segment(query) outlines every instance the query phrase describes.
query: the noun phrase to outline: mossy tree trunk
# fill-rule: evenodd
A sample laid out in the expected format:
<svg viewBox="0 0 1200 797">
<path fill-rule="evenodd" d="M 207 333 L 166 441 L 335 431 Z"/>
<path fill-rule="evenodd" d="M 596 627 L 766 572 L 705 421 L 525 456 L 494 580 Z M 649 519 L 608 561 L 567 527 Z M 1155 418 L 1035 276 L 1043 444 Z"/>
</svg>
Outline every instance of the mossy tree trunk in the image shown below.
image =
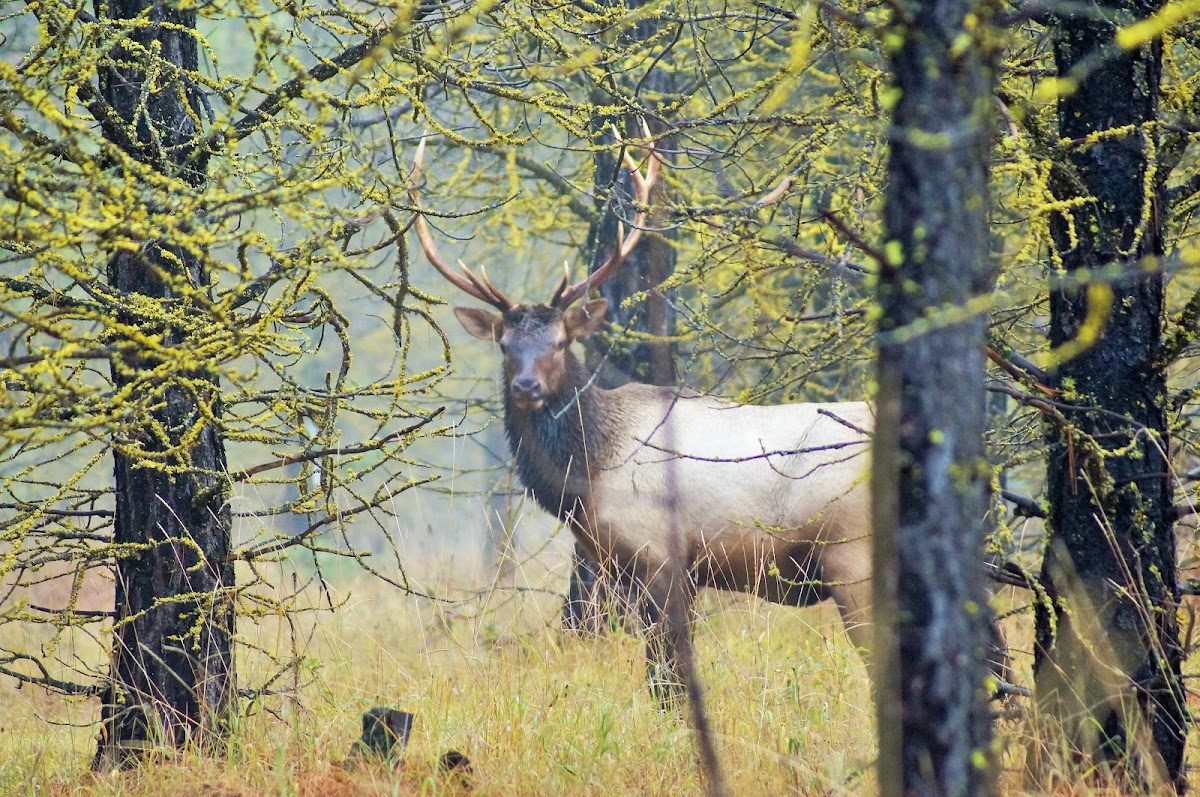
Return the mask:
<svg viewBox="0 0 1200 797">
<path fill-rule="evenodd" d="M 609 319 L 614 325 L 649 339 L 605 339 L 593 344 L 588 357 L 599 372 L 597 384 L 610 389 L 632 381 L 661 385 L 675 384 L 674 348 L 669 338 L 675 331 L 675 313 L 663 294 L 652 290 L 674 272 L 676 254 L 672 241 L 661 235 L 644 235 L 619 271 L 601 286 L 599 293 L 610 301 Z M 568 629 L 601 634 L 609 620 L 624 624 L 632 622 L 639 591 L 627 574 L 607 571 L 592 559 L 582 546 L 576 544 L 567 600 L 564 605 L 563 622 Z M 605 262 L 618 242 L 618 216 L 613 201 L 602 206 L 602 216 L 589 235 L 594 253 L 592 271 Z M 619 165 L 610 150 L 597 153 L 597 194 L 606 190 Z M 633 195 L 627 172 L 621 169 L 618 183 L 627 196 Z M 624 306 L 626 299 L 643 292 L 650 292 L 645 301 Z M 657 69 L 646 82 L 656 88 L 662 81 L 654 76 L 667 74 Z"/>
<path fill-rule="evenodd" d="M 994 792 L 987 659 L 990 619 L 982 563 L 989 471 L 983 448 L 985 425 L 984 367 L 985 317 L 970 303 L 990 291 L 996 275 L 988 256 L 988 146 L 990 134 L 990 75 L 975 33 L 984 29 L 975 0 L 908 0 L 897 7 L 891 63 L 899 98 L 893 112 L 884 215 L 886 239 L 881 256 L 877 419 L 872 478 L 875 537 L 876 674 L 880 786 L 882 795 L 982 796 Z"/>
<path fill-rule="evenodd" d="M 193 337 L 204 332 L 188 325 L 187 305 L 205 296 L 208 280 L 200 252 L 149 239 L 137 252 L 119 251 L 108 262 L 109 291 L 127 308 L 121 320 L 161 345 L 134 359 L 114 359 L 111 365 L 116 390 L 126 392 L 130 411 L 122 433 L 127 437 L 114 447 L 115 492 L 116 596 L 110 685 L 103 696 L 101 734 L 94 767 L 132 765 L 150 749 L 194 745 L 211 751 L 224 740 L 236 691 L 233 651 L 232 564 L 228 562 L 231 524 L 224 444 L 214 418 L 221 417 L 217 377 L 200 365 L 185 365 Z M 118 177 L 134 185 L 170 178 L 178 180 L 178 191 L 196 190 L 205 183 L 207 157 L 201 127 L 205 111 L 198 87 L 187 77 L 198 69 L 196 11 L 149 0 L 106 0 L 96 5 L 97 16 L 113 25 L 125 20 L 141 20 L 111 51 L 112 63 L 100 69 L 100 96 L 112 111 L 105 134 L 132 158 Z M 161 187 L 147 188 L 132 195 L 161 196 Z"/>
<path fill-rule="evenodd" d="M 1119 27 L 1154 14 L 1158 4 L 1120 1 L 1100 3 L 1103 13 L 1052 18 L 1054 52 L 1059 76 L 1071 78 L 1071 89 L 1058 100 L 1058 132 L 1063 140 L 1080 141 L 1057 166 L 1052 186 L 1059 200 L 1085 200 L 1052 218 L 1053 242 L 1063 269 L 1052 276 L 1050 300 L 1050 342 L 1062 361 L 1053 372 L 1067 423 L 1049 426 L 1048 491 L 1051 521 L 1040 580 L 1046 595 L 1037 604 L 1036 688 L 1040 708 L 1054 733 L 1062 733 L 1074 756 L 1113 765 L 1139 787 L 1185 786 L 1184 751 L 1188 715 L 1180 673 L 1182 654 L 1176 611 L 1178 605 L 1166 397 L 1166 364 L 1162 344 L 1165 278 L 1163 269 L 1162 182 L 1155 160 L 1162 51 L 1160 42 L 1124 52 L 1113 43 Z"/>
<path fill-rule="evenodd" d="M 602 387 L 613 388 L 632 381 L 671 386 L 676 380 L 674 347 L 669 338 L 675 334 L 675 312 L 664 294 L 653 290 L 674 272 L 677 251 L 669 237 L 662 234 L 644 234 L 618 273 L 603 284 L 598 292 L 609 301 L 609 320 L 613 324 L 638 336 L 617 340 L 607 339 L 591 346 L 588 362 L 600 372 L 596 382 Z M 593 560 L 583 547 L 576 543 L 568 594 L 562 615 L 565 628 L 592 633 L 602 633 L 609 620 L 625 624 L 634 623 L 634 608 L 641 596 L 628 574 L 609 572 Z M 601 267 L 619 243 L 618 221 L 633 214 L 617 212 L 618 204 L 611 199 L 598 207 L 602 215 L 589 232 L 589 247 L 593 253 L 591 271 Z M 634 195 L 630 178 L 611 147 L 596 152 L 595 196 L 611 195 L 614 180 L 625 197 Z M 643 100 L 656 106 L 675 95 L 674 76 L 667 68 L 654 68 L 640 84 Z M 642 41 L 651 39 L 656 31 L 657 20 L 642 20 L 633 35 Z M 624 307 L 626 299 L 641 293 L 647 294 L 646 300 Z M 635 140 L 643 135 L 636 124 L 624 133 Z M 657 144 L 661 151 L 671 151 L 669 136 Z M 654 190 L 653 197 L 660 197 L 664 186 L 660 183 Z M 648 222 L 653 227 L 656 217 L 652 212 Z M 631 7 L 640 3 L 628 0 Z"/>
</svg>

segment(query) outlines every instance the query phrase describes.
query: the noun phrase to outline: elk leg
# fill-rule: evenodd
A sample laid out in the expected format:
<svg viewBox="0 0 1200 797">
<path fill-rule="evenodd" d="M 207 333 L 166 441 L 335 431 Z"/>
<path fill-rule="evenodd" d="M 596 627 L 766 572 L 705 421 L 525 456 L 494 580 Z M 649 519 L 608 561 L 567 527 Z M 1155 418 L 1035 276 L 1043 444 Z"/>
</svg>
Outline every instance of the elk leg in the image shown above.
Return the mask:
<svg viewBox="0 0 1200 797">
<path fill-rule="evenodd" d="M 688 574 L 669 572 L 675 569 L 666 565 L 644 578 L 643 618 L 646 625 L 647 672 L 650 691 L 665 711 L 679 708 L 685 687 L 680 658 L 682 647 L 690 644 L 691 618 L 696 587 Z"/>
</svg>

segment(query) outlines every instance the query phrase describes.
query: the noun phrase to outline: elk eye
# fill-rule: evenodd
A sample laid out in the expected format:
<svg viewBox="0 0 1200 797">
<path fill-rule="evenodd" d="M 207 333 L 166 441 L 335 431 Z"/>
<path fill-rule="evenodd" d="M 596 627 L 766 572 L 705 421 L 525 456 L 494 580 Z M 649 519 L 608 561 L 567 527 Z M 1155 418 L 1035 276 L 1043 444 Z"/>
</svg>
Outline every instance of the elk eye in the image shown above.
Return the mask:
<svg viewBox="0 0 1200 797">
<path fill-rule="evenodd" d="M 555 342 L 554 346 L 556 350 L 561 350 L 565 349 L 567 345 L 567 341 L 564 339 L 560 339 Z"/>
</svg>

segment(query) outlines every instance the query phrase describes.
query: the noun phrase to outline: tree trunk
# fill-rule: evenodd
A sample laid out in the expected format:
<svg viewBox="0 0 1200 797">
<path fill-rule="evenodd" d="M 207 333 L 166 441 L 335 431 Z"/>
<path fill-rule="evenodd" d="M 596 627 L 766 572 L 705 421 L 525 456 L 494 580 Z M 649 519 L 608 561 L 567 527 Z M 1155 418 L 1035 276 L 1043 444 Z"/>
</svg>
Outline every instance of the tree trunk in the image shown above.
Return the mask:
<svg viewBox="0 0 1200 797">
<path fill-rule="evenodd" d="M 1139 788 L 1185 787 L 1184 749 L 1188 716 L 1180 673 L 1182 655 L 1175 609 L 1178 605 L 1166 401 L 1166 364 L 1161 356 L 1164 292 L 1161 180 L 1152 173 L 1162 55 L 1160 42 L 1128 52 L 1114 46 L 1117 28 L 1153 14 L 1158 3 L 1102 2 L 1112 22 L 1095 15 L 1057 17 L 1051 26 L 1058 74 L 1073 79 L 1075 90 L 1058 100 L 1059 133 L 1063 139 L 1081 140 L 1095 133 L 1131 127 L 1072 148 L 1066 162 L 1057 164 L 1053 186 L 1057 199 L 1091 198 L 1073 207 L 1071 223 L 1060 213 L 1052 218 L 1051 233 L 1063 270 L 1054 275 L 1050 298 L 1050 342 L 1061 361 L 1053 374 L 1070 428 L 1050 427 L 1048 472 L 1049 534 L 1040 580 L 1046 594 L 1036 605 L 1035 677 L 1039 706 L 1051 729 L 1064 733 L 1074 753 L 1089 762 L 1107 762 Z"/>
<path fill-rule="evenodd" d="M 986 661 L 990 622 L 982 565 L 989 471 L 982 444 L 985 427 L 984 367 L 985 319 L 969 302 L 991 290 L 995 274 L 988 261 L 987 213 L 990 76 L 966 23 L 980 12 L 973 0 L 908 0 L 900 12 L 909 18 L 892 28 L 902 43 L 892 54 L 892 66 L 900 98 L 894 110 L 884 216 L 887 237 L 881 266 L 877 418 L 872 477 L 875 542 L 876 674 L 880 786 L 882 795 L 984 796 L 994 791 Z"/>
<path fill-rule="evenodd" d="M 612 389 L 630 381 L 658 385 L 673 385 L 676 381 L 673 343 L 668 339 L 675 334 L 675 312 L 664 294 L 654 289 L 674 272 L 677 257 L 673 241 L 663 234 L 654 233 L 643 235 L 620 269 L 599 288 L 600 295 L 609 300 L 609 321 L 622 328 L 654 339 L 605 341 L 589 353 L 600 374 L 599 385 Z M 608 259 L 618 243 L 618 221 L 633 214 L 624 211 L 619 218 L 614 201 L 601 206 L 602 216 L 589 233 L 589 243 L 594 253 L 591 270 L 595 271 Z M 613 151 L 606 149 L 596 154 L 596 194 L 608 191 L 608 182 L 619 167 Z M 619 187 L 625 197 L 633 196 L 632 182 L 627 172 L 620 170 Z M 649 87 L 657 89 L 667 78 L 656 78 L 667 73 L 656 69 L 646 81 Z M 624 301 L 640 293 L 646 294 L 646 300 L 626 307 Z M 665 187 L 660 182 L 652 193 L 652 200 L 657 204 Z M 662 215 L 651 212 L 646 223 L 653 228 Z M 670 151 L 670 141 L 665 140 L 658 144 L 661 149 Z M 630 135 L 641 136 L 641 131 L 630 131 Z"/>
<path fill-rule="evenodd" d="M 675 332 L 675 312 L 663 294 L 653 289 L 673 273 L 677 255 L 672 241 L 660 234 L 644 234 L 619 271 L 602 284 L 598 292 L 609 301 L 609 320 L 622 328 L 657 338 L 650 340 L 608 340 L 590 345 L 589 362 L 598 372 L 597 385 L 611 389 L 632 381 L 671 386 L 676 380 L 673 345 L 669 339 Z M 625 625 L 637 617 L 638 589 L 626 574 L 603 572 L 582 546 L 576 543 L 569 589 L 563 612 L 563 625 L 571 630 L 602 634 L 610 619 Z M 602 206 L 600 219 L 589 232 L 589 247 L 593 252 L 592 272 L 602 265 L 618 244 L 618 216 L 612 201 Z M 655 68 L 642 83 L 643 96 L 652 104 L 674 94 L 674 77 L 667 69 Z M 603 195 L 620 166 L 613 152 L 607 148 L 596 153 L 596 196 Z M 637 28 L 638 39 L 645 40 L 653 36 L 653 21 L 643 21 Z M 630 175 L 620 170 L 619 187 L 626 197 L 633 194 Z M 646 300 L 629 307 L 622 306 L 628 298 L 642 292 L 649 292 Z M 626 131 L 633 137 L 642 135 L 639 128 Z M 658 147 L 670 150 L 670 141 L 662 141 Z M 647 223 L 653 228 L 656 217 L 652 212 Z M 655 188 L 653 197 L 659 197 L 662 184 Z"/>
<path fill-rule="evenodd" d="M 224 444 L 218 429 L 208 418 L 220 417 L 217 377 L 208 371 L 180 371 L 165 357 L 147 352 L 144 356 L 113 358 L 112 369 L 115 389 L 128 391 L 134 420 L 129 440 L 114 447 L 116 576 L 116 612 L 109 687 L 103 697 L 101 736 L 93 766 L 99 768 L 132 765 L 150 749 L 191 744 L 210 750 L 221 745 L 235 697 L 232 606 L 233 568 L 229 561 L 231 520 Z M 166 64 L 195 72 L 198 64 L 194 12 L 143 0 L 107 0 L 96 5 L 96 15 L 109 20 L 143 19 L 150 22 L 129 35 L 138 48 L 119 43 L 111 52 L 115 64 L 100 71 L 100 93 L 118 117 L 107 124 L 107 136 L 149 169 L 181 178 L 194 189 L 204 185 L 207 154 L 198 148 L 203 103 L 184 72 L 158 68 L 152 84 L 147 82 L 153 52 Z M 208 276 L 198 253 L 149 240 L 138 252 L 119 252 L 108 262 L 108 281 L 114 293 L 128 298 L 126 324 L 182 353 L 189 334 L 179 308 L 187 306 L 187 291 L 204 291 Z M 161 314 L 133 309 L 157 304 Z M 131 166 L 122 179 L 138 180 Z"/>
<path fill-rule="evenodd" d="M 644 235 L 619 271 L 601 286 L 600 294 L 609 300 L 609 320 L 624 329 L 655 336 L 661 339 L 637 341 L 604 339 L 590 344 L 589 361 L 598 372 L 597 385 L 613 388 L 632 381 L 669 386 L 675 382 L 674 347 L 667 338 L 674 334 L 674 312 L 661 293 L 651 292 L 646 301 L 630 307 L 622 306 L 626 299 L 640 292 L 651 291 L 673 272 L 676 256 L 672 242 L 658 235 Z M 572 630 L 590 633 L 602 633 L 610 622 L 626 624 L 635 620 L 639 590 L 627 574 L 604 572 L 581 545 L 576 543 L 568 595 L 563 612 L 563 625 Z M 594 246 L 593 271 L 605 262 L 618 243 L 618 217 L 611 201 L 603 209 L 603 215 L 589 236 Z M 603 151 L 597 154 L 597 188 L 612 175 L 616 163 L 611 153 Z M 621 187 L 633 194 L 627 173 L 621 171 Z"/>
</svg>

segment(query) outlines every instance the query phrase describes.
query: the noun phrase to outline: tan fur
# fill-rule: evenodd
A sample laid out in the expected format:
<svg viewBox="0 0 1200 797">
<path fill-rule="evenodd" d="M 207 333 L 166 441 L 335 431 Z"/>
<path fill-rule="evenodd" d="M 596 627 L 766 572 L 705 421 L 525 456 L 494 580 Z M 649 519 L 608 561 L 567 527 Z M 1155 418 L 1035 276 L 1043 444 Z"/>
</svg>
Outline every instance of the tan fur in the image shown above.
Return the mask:
<svg viewBox="0 0 1200 797">
<path fill-rule="evenodd" d="M 855 643 L 865 648 L 868 640 L 862 624 L 870 602 L 871 524 L 867 483 L 868 439 L 863 433 L 873 429 L 873 414 L 866 403 L 802 404 L 771 406 L 738 405 L 706 397 L 679 398 L 671 391 L 639 384 L 608 392 L 604 402 L 627 423 L 617 437 L 609 440 L 602 457 L 590 459 L 593 516 L 587 522 L 601 555 L 620 561 L 636 557 L 643 572 L 653 572 L 667 563 L 667 534 L 678 534 L 683 551 L 702 585 L 757 594 L 765 598 L 803 604 L 826 596 L 835 599 Z"/>
</svg>

